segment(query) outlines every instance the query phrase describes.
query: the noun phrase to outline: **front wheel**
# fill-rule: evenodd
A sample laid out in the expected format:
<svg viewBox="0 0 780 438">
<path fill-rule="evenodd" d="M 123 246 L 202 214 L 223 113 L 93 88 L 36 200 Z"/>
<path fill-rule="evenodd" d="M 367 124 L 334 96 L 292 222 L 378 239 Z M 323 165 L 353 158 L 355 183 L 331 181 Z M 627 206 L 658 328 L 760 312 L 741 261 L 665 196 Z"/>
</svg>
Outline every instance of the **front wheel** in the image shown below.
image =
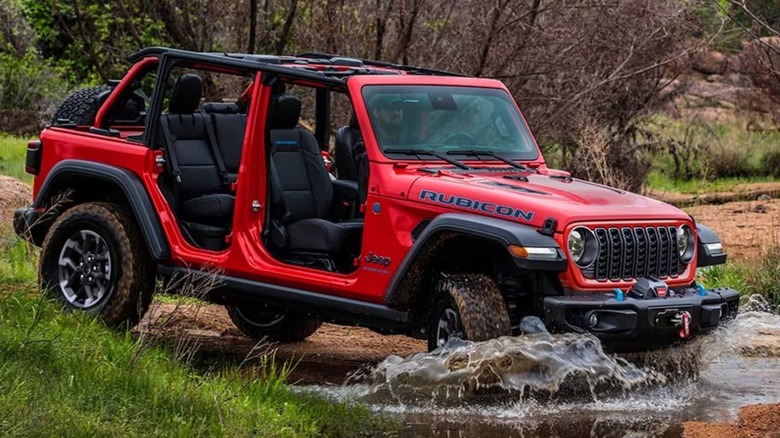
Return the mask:
<svg viewBox="0 0 780 438">
<path fill-rule="evenodd" d="M 482 274 L 462 274 L 448 276 L 442 279 L 436 287 L 436 297 L 432 311 L 428 335 L 428 348 L 430 352 L 444 345 L 451 339 L 456 337 L 464 340 L 475 341 L 483 341 L 511 334 L 511 326 L 505 302 L 494 280 Z"/>
<path fill-rule="evenodd" d="M 116 204 L 94 202 L 81 204 L 68 209 L 54 222 L 42 245 L 39 269 L 39 277 L 41 289 L 64 304 L 66 308 L 97 315 L 108 325 L 114 327 L 132 327 L 138 323 L 148 308 L 154 291 L 154 275 L 153 265 L 142 236 L 131 213 Z"/>
<path fill-rule="evenodd" d="M 249 306 L 226 306 L 228 314 L 233 323 L 244 335 L 256 340 L 266 339 L 278 342 L 292 342 L 304 340 L 316 332 L 321 325 L 320 321 L 293 314 L 265 312 Z"/>
</svg>

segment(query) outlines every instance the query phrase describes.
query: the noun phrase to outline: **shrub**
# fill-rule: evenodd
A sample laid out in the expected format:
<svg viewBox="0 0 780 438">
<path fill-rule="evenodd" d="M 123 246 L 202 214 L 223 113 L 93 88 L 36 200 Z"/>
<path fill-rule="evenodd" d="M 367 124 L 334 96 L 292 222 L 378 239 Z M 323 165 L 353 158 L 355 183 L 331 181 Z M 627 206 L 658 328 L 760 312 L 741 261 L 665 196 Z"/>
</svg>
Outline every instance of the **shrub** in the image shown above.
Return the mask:
<svg viewBox="0 0 780 438">
<path fill-rule="evenodd" d="M 762 157 L 761 162 L 761 170 L 763 174 L 777 178 L 780 178 L 780 144 L 778 146 L 765 152 Z"/>
<path fill-rule="evenodd" d="M 740 177 L 748 177 L 758 174 L 757 169 L 751 164 L 751 157 L 754 153 L 741 145 L 719 144 L 710 148 L 708 152 L 707 161 L 714 176 L 719 178 Z"/>
<path fill-rule="evenodd" d="M 650 148 L 648 144 L 645 148 L 637 147 L 635 140 L 613 132 L 609 127 L 593 122 L 583 122 L 578 130 L 580 135 L 576 147 L 572 148 L 574 156 L 570 168 L 573 175 L 580 178 L 631 191 L 638 192 L 644 183 L 651 168 L 652 163 L 649 152 Z"/>
<path fill-rule="evenodd" d="M 68 92 L 69 86 L 51 67 L 33 53 L 29 52 L 21 57 L 10 54 L 0 54 L 0 110 L 21 110 L 41 112 L 43 119 L 51 115 Z"/>
</svg>

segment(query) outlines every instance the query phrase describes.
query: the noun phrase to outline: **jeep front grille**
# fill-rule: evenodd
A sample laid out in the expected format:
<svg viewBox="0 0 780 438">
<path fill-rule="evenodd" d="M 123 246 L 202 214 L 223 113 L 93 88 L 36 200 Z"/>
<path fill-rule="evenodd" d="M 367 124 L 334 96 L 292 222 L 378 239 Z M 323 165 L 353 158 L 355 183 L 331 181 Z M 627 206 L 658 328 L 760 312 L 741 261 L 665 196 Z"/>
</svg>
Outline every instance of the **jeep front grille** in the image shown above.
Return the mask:
<svg viewBox="0 0 780 438">
<path fill-rule="evenodd" d="M 600 281 L 629 281 L 640 277 L 675 278 L 685 271 L 686 264 L 680 260 L 679 253 L 677 249 L 677 231 L 675 226 L 661 226 L 657 227 L 625 227 L 597 228 L 593 229 L 599 245 L 598 255 L 592 265 L 582 270 L 584 277 Z"/>
</svg>

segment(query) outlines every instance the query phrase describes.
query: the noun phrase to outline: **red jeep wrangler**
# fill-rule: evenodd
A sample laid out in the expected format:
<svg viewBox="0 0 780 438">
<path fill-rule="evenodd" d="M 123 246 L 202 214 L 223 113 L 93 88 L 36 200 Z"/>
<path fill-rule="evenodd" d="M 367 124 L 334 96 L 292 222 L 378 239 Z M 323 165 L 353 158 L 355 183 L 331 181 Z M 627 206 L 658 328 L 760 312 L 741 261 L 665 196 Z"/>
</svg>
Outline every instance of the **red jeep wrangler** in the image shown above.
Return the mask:
<svg viewBox="0 0 780 438">
<path fill-rule="evenodd" d="M 130 55 L 133 66 L 122 81 L 79 91 L 65 101 L 38 140 L 28 144 L 27 171 L 35 176 L 33 205 L 15 212 L 15 231 L 41 247 L 40 284 L 69 308 L 98 314 L 111 326 L 137 324 L 149 305 L 157 280 L 218 270 L 219 284 L 207 293 L 207 299 L 226 305 L 235 324 L 247 335 L 283 341 L 299 341 L 314 333 L 323 321 L 424 338 L 432 350 L 454 337 L 476 341 L 519 333 L 523 317 L 539 316 L 550 331 L 590 332 L 614 351 L 645 350 L 664 346 L 716 327 L 736 314 L 739 294 L 733 289 L 707 290 L 695 281 L 697 267 L 726 263 L 719 237 L 684 212 L 656 200 L 571 177 L 568 173 L 549 169 L 513 98 L 501 82 L 394 64 L 315 53 L 290 56 L 201 53 L 154 47 Z M 335 150 L 335 167 L 330 170 L 330 148 Z"/>
</svg>

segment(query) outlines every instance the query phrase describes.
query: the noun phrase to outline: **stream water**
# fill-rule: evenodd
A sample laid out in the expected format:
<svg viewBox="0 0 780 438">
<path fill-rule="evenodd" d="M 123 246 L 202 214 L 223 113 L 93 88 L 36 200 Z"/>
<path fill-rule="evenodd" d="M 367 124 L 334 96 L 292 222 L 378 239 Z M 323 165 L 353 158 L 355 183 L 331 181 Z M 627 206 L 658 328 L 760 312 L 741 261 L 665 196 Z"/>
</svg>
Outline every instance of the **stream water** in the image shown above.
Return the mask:
<svg viewBox="0 0 780 438">
<path fill-rule="evenodd" d="M 628 359 L 605 353 L 598 339 L 581 335 L 549 335 L 537 319 L 529 318 L 524 321 L 524 335 L 476 343 L 455 341 L 432 353 L 420 353 L 406 357 L 390 356 L 377 366 L 354 374 L 341 386 L 302 386 L 303 391 L 313 391 L 341 401 L 360 403 L 403 422 L 405 436 L 452 437 L 488 437 L 493 438 L 522 436 L 681 437 L 683 421 L 733 422 L 739 407 L 755 403 L 780 402 L 780 358 L 744 357 L 743 349 L 751 345 L 757 334 L 768 332 L 780 333 L 780 316 L 756 296 L 744 299 L 738 317 L 723 328 L 678 348 Z"/>
</svg>

